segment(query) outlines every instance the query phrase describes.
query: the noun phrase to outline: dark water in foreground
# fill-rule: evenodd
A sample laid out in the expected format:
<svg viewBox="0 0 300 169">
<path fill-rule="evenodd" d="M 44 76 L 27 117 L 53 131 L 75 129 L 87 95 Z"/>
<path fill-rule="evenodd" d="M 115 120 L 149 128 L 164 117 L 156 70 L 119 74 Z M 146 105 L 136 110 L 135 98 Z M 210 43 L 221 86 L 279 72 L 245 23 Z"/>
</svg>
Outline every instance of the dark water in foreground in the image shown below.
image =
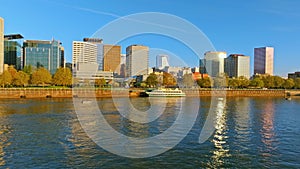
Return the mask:
<svg viewBox="0 0 300 169">
<path fill-rule="evenodd" d="M 194 126 L 187 136 L 175 147 L 160 155 L 143 159 L 134 159 L 117 156 L 106 151 L 94 143 L 85 133 L 78 122 L 72 99 L 48 99 L 38 100 L 32 99 L 0 100 L 0 168 L 300 168 L 300 99 L 295 99 L 288 101 L 281 98 L 227 98 L 225 108 L 217 118 L 215 126 L 216 130 L 210 138 L 202 144 L 198 144 L 198 139 L 211 105 L 211 98 L 201 98 L 201 106 Z M 153 123 L 139 125 L 126 120 L 115 111 L 112 99 L 99 99 L 99 106 L 103 110 L 106 120 L 118 131 L 133 137 L 147 137 L 161 133 L 173 124 L 177 114 L 173 112 L 180 105 L 172 104 L 171 98 L 165 112 Z M 149 105 L 146 98 L 135 98 L 130 101 L 134 106 L 141 110 L 146 109 Z M 185 102 L 192 102 L 191 98 L 186 98 Z M 116 101 L 122 105 L 122 99 Z"/>
</svg>

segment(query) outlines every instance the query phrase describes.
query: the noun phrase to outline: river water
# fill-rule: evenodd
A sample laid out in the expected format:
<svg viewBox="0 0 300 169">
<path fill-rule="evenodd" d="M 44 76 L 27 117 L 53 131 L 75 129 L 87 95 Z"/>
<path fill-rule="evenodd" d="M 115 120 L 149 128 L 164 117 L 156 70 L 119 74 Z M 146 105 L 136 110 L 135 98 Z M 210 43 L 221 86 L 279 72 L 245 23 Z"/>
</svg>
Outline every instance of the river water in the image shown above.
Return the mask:
<svg viewBox="0 0 300 169">
<path fill-rule="evenodd" d="M 147 158 L 127 158 L 113 154 L 97 145 L 86 133 L 79 123 L 72 99 L 6 99 L 0 100 L 0 168 L 300 168 L 300 99 L 285 100 L 282 98 L 252 97 L 233 97 L 222 100 L 224 104 L 221 112 L 219 109 L 212 125 L 214 129 L 211 136 L 200 145 L 199 137 L 209 116 L 209 110 L 216 105 L 211 102 L 211 97 L 202 97 L 200 101 L 199 111 L 191 130 L 176 146 L 161 154 Z M 117 131 L 131 137 L 146 138 L 161 134 L 174 124 L 177 116 L 176 110 L 180 110 L 181 104 L 193 104 L 196 98 L 185 98 L 183 103 L 179 104 L 172 98 L 163 100 L 166 104 L 165 110 L 154 122 L 141 124 L 131 121 L 120 115 L 114 105 L 118 105 L 119 108 L 126 107 L 128 103 L 121 99 L 116 100 L 105 98 L 96 100 L 107 122 Z M 149 98 L 133 98 L 129 100 L 133 106 L 142 111 L 149 108 Z"/>
</svg>

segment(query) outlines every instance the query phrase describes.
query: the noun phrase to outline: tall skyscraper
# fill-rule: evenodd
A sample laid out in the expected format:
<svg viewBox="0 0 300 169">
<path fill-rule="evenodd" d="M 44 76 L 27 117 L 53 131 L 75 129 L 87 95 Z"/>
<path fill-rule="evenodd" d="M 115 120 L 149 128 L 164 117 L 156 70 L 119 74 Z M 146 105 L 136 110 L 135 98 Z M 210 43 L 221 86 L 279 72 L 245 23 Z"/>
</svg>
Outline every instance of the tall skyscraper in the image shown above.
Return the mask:
<svg viewBox="0 0 300 169">
<path fill-rule="evenodd" d="M 103 52 L 103 69 L 104 71 L 108 71 L 116 73 L 119 75 L 120 73 L 121 54 L 121 46 L 113 45 L 104 45 Z"/>
<path fill-rule="evenodd" d="M 199 73 L 202 74 L 207 74 L 206 68 L 205 65 L 205 59 L 200 59 L 199 64 Z"/>
<path fill-rule="evenodd" d="M 273 75 L 273 71 L 274 49 L 273 47 L 262 47 L 260 48 L 255 48 L 254 51 L 254 74 L 266 74 Z"/>
<path fill-rule="evenodd" d="M 41 40 L 25 40 L 23 43 L 23 58 L 24 66 L 30 65 L 39 68 L 39 67 L 43 67 L 47 69 L 53 74 L 55 73 L 57 69 L 61 66 L 62 48 L 61 44 L 59 41 L 53 40 L 49 41 Z"/>
<path fill-rule="evenodd" d="M 0 17 L 0 74 L 3 73 L 4 65 L 4 19 Z"/>
<path fill-rule="evenodd" d="M 140 45 L 132 45 L 126 48 L 126 75 L 127 77 L 131 77 L 137 75 L 146 75 L 148 74 L 149 60 L 149 47 Z"/>
<path fill-rule="evenodd" d="M 104 54 L 104 50 L 103 52 L 104 48 L 103 39 L 97 38 L 84 38 L 83 40 L 84 42 L 88 42 L 96 45 L 97 47 L 97 55 L 96 59 L 97 57 L 98 70 L 101 71 L 103 70 L 103 64 Z"/>
<path fill-rule="evenodd" d="M 224 68 L 225 72 L 230 78 L 234 77 L 239 78 L 237 77 L 243 76 L 249 79 L 250 77 L 250 58 L 249 56 L 245 56 L 240 54 L 233 54 L 229 55 L 225 60 L 225 64 Z"/>
<path fill-rule="evenodd" d="M 205 70 L 208 74 L 208 75 L 212 77 L 216 77 L 224 73 L 224 60 L 226 57 L 226 52 L 216 52 L 208 51 L 210 52 L 206 52 L 203 59 L 199 62 L 204 65 L 205 69 Z M 202 67 L 201 69 L 203 69 Z M 201 65 L 200 66 L 201 68 Z"/>
<path fill-rule="evenodd" d="M 124 78 L 126 75 L 126 54 L 121 54 L 121 61 L 120 66 L 121 64 L 120 69 L 120 77 Z"/>
<path fill-rule="evenodd" d="M 73 70 L 77 70 L 75 69 L 78 68 L 78 64 L 81 63 L 90 63 L 97 64 L 97 54 L 98 50 L 97 45 L 89 42 L 75 41 L 73 41 L 72 52 L 72 60 Z"/>
<path fill-rule="evenodd" d="M 157 55 L 156 60 L 156 68 L 160 69 L 164 69 L 164 68 L 169 66 L 168 60 L 168 56 L 166 55 Z"/>
<path fill-rule="evenodd" d="M 22 35 L 18 34 L 12 34 L 10 35 L 4 35 L 4 64 L 8 65 L 12 65 L 13 66 L 18 70 L 20 70 L 22 65 L 21 66 L 22 54 L 22 45 L 17 41 L 15 40 L 19 39 L 22 39 L 23 37 Z"/>
</svg>

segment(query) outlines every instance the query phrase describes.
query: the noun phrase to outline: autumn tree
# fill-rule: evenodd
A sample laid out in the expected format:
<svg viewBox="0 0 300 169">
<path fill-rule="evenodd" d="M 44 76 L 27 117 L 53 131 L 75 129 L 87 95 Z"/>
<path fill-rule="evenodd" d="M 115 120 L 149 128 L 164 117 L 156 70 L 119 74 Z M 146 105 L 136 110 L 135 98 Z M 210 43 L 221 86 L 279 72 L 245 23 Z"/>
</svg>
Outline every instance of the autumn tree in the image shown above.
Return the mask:
<svg viewBox="0 0 300 169">
<path fill-rule="evenodd" d="M 177 84 L 176 80 L 170 73 L 164 72 L 163 75 L 163 85 L 166 86 L 175 86 Z"/>
<path fill-rule="evenodd" d="M 199 79 L 197 80 L 197 84 L 202 88 L 210 88 L 212 84 L 212 80 L 208 77 L 204 77 L 206 78 Z"/>
<path fill-rule="evenodd" d="M 156 87 L 158 83 L 158 79 L 156 75 L 153 73 L 151 73 L 147 78 L 145 82 L 149 87 Z"/>
<path fill-rule="evenodd" d="M 100 87 L 102 87 L 106 85 L 106 80 L 103 78 L 99 78 L 101 79 L 96 79 L 95 82 L 95 86 Z"/>
<path fill-rule="evenodd" d="M 30 78 L 30 76 L 26 73 L 22 71 L 18 71 L 15 75 L 14 79 L 13 80 L 13 85 L 17 86 L 21 86 L 24 87 L 28 85 Z"/>
<path fill-rule="evenodd" d="M 7 69 L 10 74 L 11 74 L 12 78 L 13 79 L 14 79 L 17 73 L 17 70 L 13 67 L 15 66 L 8 66 L 8 69 Z"/>
<path fill-rule="evenodd" d="M 69 68 L 58 68 L 56 72 L 53 77 L 53 84 L 59 86 L 71 86 L 72 84 L 72 74 Z"/>
<path fill-rule="evenodd" d="M 8 86 L 11 85 L 13 79 L 12 76 L 8 70 L 5 70 L 0 76 L 0 83 L 2 87 Z"/>
<path fill-rule="evenodd" d="M 50 84 L 52 79 L 52 77 L 49 71 L 46 69 L 42 67 L 38 69 L 32 73 L 31 80 L 31 84 L 40 85 L 45 86 L 45 84 Z"/>
</svg>

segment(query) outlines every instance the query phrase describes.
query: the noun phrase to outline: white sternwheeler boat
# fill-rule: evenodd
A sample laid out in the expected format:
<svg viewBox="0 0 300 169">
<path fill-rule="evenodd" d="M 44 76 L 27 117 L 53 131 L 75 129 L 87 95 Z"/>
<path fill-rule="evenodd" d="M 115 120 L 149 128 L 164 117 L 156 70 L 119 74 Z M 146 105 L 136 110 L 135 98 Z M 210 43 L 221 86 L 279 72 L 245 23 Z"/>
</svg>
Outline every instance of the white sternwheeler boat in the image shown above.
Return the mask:
<svg viewBox="0 0 300 169">
<path fill-rule="evenodd" d="M 186 95 L 183 91 L 177 88 L 158 88 L 160 89 L 156 89 L 145 93 L 150 97 L 185 97 Z"/>
</svg>

